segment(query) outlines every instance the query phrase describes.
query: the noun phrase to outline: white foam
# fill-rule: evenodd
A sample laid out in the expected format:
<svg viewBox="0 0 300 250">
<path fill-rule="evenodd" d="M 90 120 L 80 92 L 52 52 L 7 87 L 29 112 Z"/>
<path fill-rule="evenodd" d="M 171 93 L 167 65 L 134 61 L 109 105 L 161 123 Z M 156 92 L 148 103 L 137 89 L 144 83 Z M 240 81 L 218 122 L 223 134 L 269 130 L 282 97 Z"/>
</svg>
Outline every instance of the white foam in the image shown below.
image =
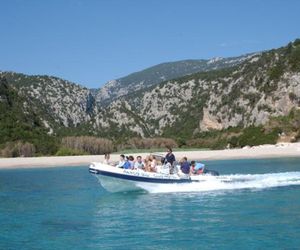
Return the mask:
<svg viewBox="0 0 300 250">
<path fill-rule="evenodd" d="M 212 176 L 207 176 L 203 177 L 203 181 L 199 182 L 179 184 L 140 184 L 139 187 L 144 189 L 151 193 L 160 193 L 183 192 L 199 192 L 223 190 L 246 189 L 261 189 L 278 187 L 296 185 L 300 185 L 300 172 L 285 172 L 283 173 L 254 174 L 249 174 L 241 175 L 243 174 L 225 175 L 216 177 Z"/>
</svg>

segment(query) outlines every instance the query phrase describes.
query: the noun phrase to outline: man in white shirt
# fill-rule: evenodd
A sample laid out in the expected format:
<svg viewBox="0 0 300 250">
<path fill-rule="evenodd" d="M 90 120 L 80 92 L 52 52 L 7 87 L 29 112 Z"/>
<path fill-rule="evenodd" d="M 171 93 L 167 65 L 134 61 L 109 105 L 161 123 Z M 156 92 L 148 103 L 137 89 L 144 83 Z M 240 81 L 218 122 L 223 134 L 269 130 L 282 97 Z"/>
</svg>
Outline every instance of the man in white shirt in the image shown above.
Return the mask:
<svg viewBox="0 0 300 250">
<path fill-rule="evenodd" d="M 123 155 L 120 155 L 120 160 L 117 166 L 116 167 L 122 168 L 122 166 L 123 168 L 126 161 L 125 160 L 125 155 L 121 154 Z"/>
<path fill-rule="evenodd" d="M 144 169 L 145 166 L 143 160 L 142 162 L 142 157 L 141 156 L 137 156 L 137 159 L 134 164 L 134 169 Z"/>
</svg>

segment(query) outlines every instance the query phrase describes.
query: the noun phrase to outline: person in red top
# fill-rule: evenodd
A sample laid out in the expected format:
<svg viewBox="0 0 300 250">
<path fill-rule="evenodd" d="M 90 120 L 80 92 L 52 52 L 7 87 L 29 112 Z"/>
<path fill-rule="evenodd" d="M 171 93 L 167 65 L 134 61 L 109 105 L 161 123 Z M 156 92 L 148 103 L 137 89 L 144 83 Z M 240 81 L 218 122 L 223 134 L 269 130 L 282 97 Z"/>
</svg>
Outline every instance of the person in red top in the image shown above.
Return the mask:
<svg viewBox="0 0 300 250">
<path fill-rule="evenodd" d="M 190 174 L 191 175 L 195 175 L 196 174 L 195 167 L 195 163 L 196 165 L 195 161 L 191 161 Z"/>
<path fill-rule="evenodd" d="M 205 165 L 201 163 L 196 163 L 195 161 L 191 161 L 191 165 L 190 172 L 191 175 L 196 175 L 203 174 L 204 172 L 204 167 Z"/>
</svg>

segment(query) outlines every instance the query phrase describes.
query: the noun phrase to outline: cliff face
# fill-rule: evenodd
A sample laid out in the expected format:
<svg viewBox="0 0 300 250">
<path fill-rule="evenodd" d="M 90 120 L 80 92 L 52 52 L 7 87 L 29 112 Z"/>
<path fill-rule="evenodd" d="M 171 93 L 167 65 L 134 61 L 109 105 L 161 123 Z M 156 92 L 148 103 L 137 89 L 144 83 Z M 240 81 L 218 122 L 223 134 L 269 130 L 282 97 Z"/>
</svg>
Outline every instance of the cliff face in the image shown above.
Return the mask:
<svg viewBox="0 0 300 250">
<path fill-rule="evenodd" d="M 225 63 L 224 59 L 218 59 L 204 63 L 208 65 L 214 65 L 213 70 L 192 74 L 179 78 L 158 83 L 156 79 L 153 84 L 147 77 L 147 84 L 138 84 L 134 81 L 123 86 L 120 82 L 115 81 L 111 82 L 99 91 L 90 90 L 81 86 L 55 77 L 43 76 L 30 76 L 9 72 L 0 73 L 1 77 L 6 78 L 9 85 L 24 99 L 23 106 L 31 105 L 44 126 L 48 129 L 48 133 L 55 133 L 60 130 L 66 128 L 81 134 L 95 134 L 117 138 L 126 135 L 140 135 L 144 136 L 165 135 L 177 135 L 189 138 L 199 132 L 207 131 L 212 129 L 217 130 L 237 126 L 242 127 L 264 124 L 269 120 L 270 116 L 287 115 L 292 108 L 298 108 L 300 101 L 300 42 L 297 40 L 287 46 L 278 49 L 250 55 L 232 61 L 226 60 L 229 67 L 221 66 L 220 62 Z M 99 93 L 106 98 L 105 105 L 99 100 Z M 218 68 L 215 63 L 219 63 Z"/>
<path fill-rule="evenodd" d="M 0 76 L 4 77 L 12 88 L 16 90 L 19 95 L 24 97 L 28 101 L 30 101 L 32 106 L 37 109 L 41 120 L 44 122 L 49 129 L 53 130 L 54 127 L 76 127 L 91 120 L 94 114 L 95 108 L 95 102 L 90 90 L 79 85 L 55 77 L 43 76 L 31 76 L 10 72 L 2 72 Z M 25 101 L 24 105 L 27 105 Z"/>
<path fill-rule="evenodd" d="M 295 107 L 299 107 L 300 93 L 300 72 L 299 68 L 300 58 L 300 45 L 298 41 L 286 47 L 254 55 L 237 66 L 221 70 L 199 73 L 173 80 L 164 82 L 149 89 L 138 91 L 130 95 L 126 95 L 111 103 L 107 108 L 107 112 L 113 114 L 115 126 L 124 126 L 143 135 L 162 134 L 169 130 L 173 131 L 190 129 L 189 134 L 215 129 L 219 130 L 228 127 L 256 125 L 264 124 L 268 121 L 270 116 L 287 115 Z"/>
<path fill-rule="evenodd" d="M 102 105 L 106 105 L 118 98 L 129 93 L 148 88 L 164 81 L 174 79 L 195 73 L 201 72 L 205 72 L 213 70 L 231 67 L 239 64 L 243 62 L 253 56 L 255 54 L 250 54 L 237 57 L 227 58 L 215 58 L 208 60 L 185 60 L 173 62 L 164 63 L 157 65 L 151 67 L 141 71 L 133 73 L 125 77 L 107 82 L 102 88 L 95 92 L 95 97 L 97 102 Z"/>
</svg>

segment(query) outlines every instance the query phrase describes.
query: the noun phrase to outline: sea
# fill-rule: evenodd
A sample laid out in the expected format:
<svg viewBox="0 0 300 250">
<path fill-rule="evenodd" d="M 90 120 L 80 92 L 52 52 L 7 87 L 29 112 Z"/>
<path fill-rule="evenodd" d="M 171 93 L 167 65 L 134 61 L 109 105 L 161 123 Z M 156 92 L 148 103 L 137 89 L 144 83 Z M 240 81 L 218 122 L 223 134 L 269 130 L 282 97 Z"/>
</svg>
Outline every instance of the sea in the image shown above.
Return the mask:
<svg viewBox="0 0 300 250">
<path fill-rule="evenodd" d="M 210 161 L 204 162 L 208 168 L 219 171 L 222 176 L 222 181 L 213 178 L 197 184 L 181 184 L 164 187 L 160 186 L 145 190 L 123 193 L 110 193 L 103 189 L 97 178 L 88 172 L 88 166 L 24 169 L 0 170 L 0 249 L 45 249 L 49 250 L 58 249 L 300 249 L 300 158 L 281 158 L 277 159 L 265 159 Z"/>
</svg>

